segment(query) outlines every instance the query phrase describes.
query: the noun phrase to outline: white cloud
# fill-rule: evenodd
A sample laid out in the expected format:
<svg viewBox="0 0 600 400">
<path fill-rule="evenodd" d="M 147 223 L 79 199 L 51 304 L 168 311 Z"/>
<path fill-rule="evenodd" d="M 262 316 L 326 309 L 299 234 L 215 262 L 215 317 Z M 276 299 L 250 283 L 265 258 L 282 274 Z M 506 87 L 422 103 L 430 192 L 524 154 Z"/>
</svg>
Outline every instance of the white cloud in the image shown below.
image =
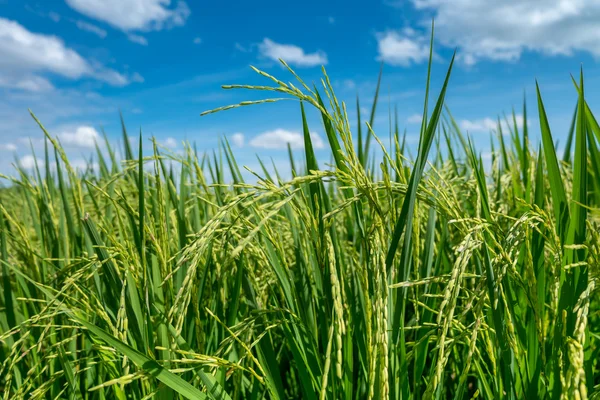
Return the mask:
<svg viewBox="0 0 600 400">
<path fill-rule="evenodd" d="M 497 131 L 498 124 L 498 120 L 492 118 L 486 117 L 484 118 L 471 120 L 465 119 L 458 120 L 458 124 L 462 131 L 472 133 L 479 133 L 484 132 Z M 515 128 L 514 127 L 512 116 L 508 116 L 509 125 L 507 125 L 505 118 L 500 118 L 501 128 L 504 134 L 509 134 L 510 130 Z M 515 116 L 517 126 L 519 130 L 523 128 L 523 116 L 519 114 Z"/>
<path fill-rule="evenodd" d="M 6 87 L 19 88 L 32 91 L 38 91 L 51 88 L 51 84 L 44 78 L 40 77 L 37 73 L 44 72 L 51 72 L 72 79 L 79 79 L 83 77 L 89 77 L 103 81 L 116 86 L 123 86 L 129 83 L 129 78 L 125 75 L 96 63 L 89 62 L 75 51 L 67 47 L 61 39 L 55 36 L 34 33 L 28 30 L 17 22 L 0 17 L 0 73 L 3 77 L 0 85 Z"/>
<path fill-rule="evenodd" d="M 202 39 L 200 37 L 196 37 L 195 39 L 194 37 L 193 43 L 196 44 L 200 44 L 202 43 Z"/>
<path fill-rule="evenodd" d="M 130 33 L 127 36 L 128 40 L 134 43 L 139 44 L 143 46 L 147 46 L 149 44 L 148 43 L 147 39 L 143 36 Z"/>
<path fill-rule="evenodd" d="M 178 1 L 173 7 L 170 0 L 66 0 L 67 4 L 75 10 L 91 18 L 105 22 L 121 30 L 125 31 L 144 30 L 142 31 L 155 30 L 160 30 L 166 27 L 177 26 L 183 25 L 190 13 L 189 8 L 184 1 Z"/>
<path fill-rule="evenodd" d="M 469 132 L 488 132 L 496 129 L 497 123 L 494 119 L 488 118 L 473 120 L 468 120 L 464 119 L 459 121 L 459 125 L 462 130 Z"/>
<path fill-rule="evenodd" d="M 304 148 L 304 138 L 303 134 L 282 129 L 275 129 L 277 130 L 268 131 L 258 135 L 251 139 L 249 143 L 252 147 L 268 149 L 286 149 L 288 142 L 292 149 L 300 149 Z M 317 149 L 321 149 L 325 146 L 321 136 L 314 132 L 311 132 L 310 136 L 311 136 L 313 148 Z"/>
<path fill-rule="evenodd" d="M 461 60 L 467 64 L 473 64 L 484 59 L 499 61 L 517 61 L 525 50 L 536 51 L 549 55 L 571 55 L 576 51 L 584 51 L 600 58 L 600 31 L 597 22 L 600 17 L 600 2 L 596 0 L 507 0 L 490 2 L 481 0 L 412 0 L 415 7 L 423 11 L 431 11 L 435 20 L 436 40 L 449 47 L 458 47 Z M 430 17 L 422 25 L 430 25 Z"/>
<path fill-rule="evenodd" d="M 377 33 L 376 36 L 378 44 L 378 55 L 377 60 L 385 62 L 391 65 L 407 67 L 413 64 L 417 64 L 426 61 L 429 56 L 429 41 L 423 36 L 418 35 L 411 29 L 404 29 L 401 33 L 394 31 L 388 31 L 384 33 Z"/>
<path fill-rule="evenodd" d="M 516 114 L 515 117 L 516 122 L 518 129 L 522 129 L 524 125 L 524 119 L 522 114 Z M 509 129 L 506 125 L 506 119 L 502 117 L 501 121 L 503 130 L 507 131 Z M 508 118 L 510 124 L 511 130 L 514 126 L 513 119 L 512 120 L 512 115 L 509 115 Z M 529 127 L 531 123 L 531 120 L 527 119 L 527 126 Z"/>
<path fill-rule="evenodd" d="M 176 148 L 178 143 L 177 140 L 171 137 L 167 137 L 163 142 L 163 144 L 164 146 L 172 149 Z"/>
<path fill-rule="evenodd" d="M 420 114 L 413 114 L 407 118 L 407 122 L 410 124 L 418 124 L 422 123 L 422 115 Z"/>
<path fill-rule="evenodd" d="M 235 146 L 240 147 L 240 148 L 244 146 L 244 134 L 242 133 L 234 133 L 231 137 L 232 141 Z"/>
<path fill-rule="evenodd" d="M 71 78 L 78 78 L 82 76 L 91 74 L 91 66 L 75 51 L 66 47 L 59 37 L 32 33 L 18 23 L 4 18 L 0 18 L 0 68 L 5 69 L 16 69 L 27 68 L 31 70 L 47 70 Z"/>
<path fill-rule="evenodd" d="M 8 143 L 4 144 L 0 144 L 0 150 L 7 151 L 15 151 L 17 150 L 17 146 L 12 143 Z"/>
<path fill-rule="evenodd" d="M 57 134 L 62 144 L 66 146 L 86 148 L 94 148 L 96 142 L 100 136 L 97 131 L 93 127 L 89 126 L 79 126 L 73 131 L 67 131 Z"/>
<path fill-rule="evenodd" d="M 79 158 L 75 158 L 77 159 L 69 159 L 69 165 L 76 170 L 84 171 L 88 169 L 89 168 L 93 169 L 97 171 L 99 169 L 99 165 L 96 163 L 90 163 L 90 161 L 85 159 Z M 56 164 L 52 165 L 52 169 L 56 169 Z"/>
<path fill-rule="evenodd" d="M 74 158 L 70 157 L 69 162 L 70 166 L 76 170 L 84 171 L 90 168 L 97 170 L 99 169 L 99 164 L 95 163 L 90 163 L 90 161 L 82 158 Z M 25 155 L 19 159 L 19 163 L 24 169 L 29 170 L 34 170 L 36 163 L 36 158 L 32 155 Z M 50 169 L 56 172 L 56 162 L 52 161 L 50 164 Z M 40 162 L 38 159 L 38 163 Z"/>
<path fill-rule="evenodd" d="M 19 161 L 20 164 L 23 168 L 28 169 L 33 169 L 35 166 L 35 158 L 31 155 L 24 155 L 26 156 L 20 158 Z"/>
<path fill-rule="evenodd" d="M 129 84 L 132 80 L 131 78 L 116 71 L 111 69 L 105 69 L 101 68 L 94 73 L 94 77 L 101 80 L 106 82 L 114 86 L 125 86 Z"/>
<path fill-rule="evenodd" d="M 20 90 L 12 90 L 0 89 L 2 93 L 2 99 L 0 107 L 0 144 L 6 144 L 11 143 L 18 146 L 17 152 L 22 156 L 27 155 L 31 140 L 37 156 L 43 156 L 44 148 L 44 136 L 28 112 L 29 107 L 54 137 L 63 132 L 74 132 L 78 126 L 87 125 L 95 127 L 100 124 L 113 123 L 118 124 L 118 113 L 119 107 L 125 111 L 129 110 L 136 105 L 131 99 L 122 99 L 121 103 L 115 104 L 113 98 L 105 97 L 95 92 L 70 88 L 57 87 L 51 92 L 27 92 Z M 13 151 L 0 152 L 0 173 L 13 175 L 15 171 L 12 165 L 14 161 Z M 89 155 L 95 151 L 91 149 L 65 145 L 65 149 L 70 159 Z M 105 143 L 99 130 L 100 136 L 100 144 Z"/>
<path fill-rule="evenodd" d="M 29 75 L 25 76 L 20 76 L 10 77 L 0 76 L 0 87 L 3 87 L 11 89 L 17 89 L 32 92 L 43 92 L 52 90 L 54 88 L 52 84 L 46 79 L 42 77 L 34 75 Z"/>
<path fill-rule="evenodd" d="M 310 67 L 328 64 L 327 55 L 320 50 L 313 53 L 307 53 L 301 48 L 295 45 L 289 44 L 280 44 L 275 42 L 268 38 L 266 38 L 258 45 L 260 53 L 265 57 L 276 61 L 282 59 L 291 65 L 294 65 L 298 67 Z"/>
<path fill-rule="evenodd" d="M 95 25 L 85 22 L 86 21 L 77 20 L 75 23 L 77 27 L 81 30 L 83 30 L 94 34 L 101 38 L 105 38 L 107 35 L 107 31 Z"/>
</svg>

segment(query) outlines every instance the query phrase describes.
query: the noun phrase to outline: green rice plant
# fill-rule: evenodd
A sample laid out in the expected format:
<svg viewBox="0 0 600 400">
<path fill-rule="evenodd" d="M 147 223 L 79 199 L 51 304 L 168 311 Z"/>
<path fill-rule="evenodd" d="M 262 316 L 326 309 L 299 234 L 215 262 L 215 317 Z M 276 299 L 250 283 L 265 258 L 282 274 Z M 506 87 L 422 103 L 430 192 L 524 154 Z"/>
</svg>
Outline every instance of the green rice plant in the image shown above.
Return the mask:
<svg viewBox="0 0 600 400">
<path fill-rule="evenodd" d="M 368 121 L 362 119 L 357 98 L 358 128 L 353 133 L 345 104 L 338 99 L 325 69 L 320 83 L 309 86 L 282 60 L 295 82 L 289 84 L 255 68 L 268 84 L 260 86 L 232 85 L 223 88 L 259 91 L 277 97 L 222 107 L 208 113 L 287 100 L 298 101 L 304 141 L 303 155 L 294 154 L 288 145 L 290 176 L 259 158 L 260 171 L 243 170 L 225 138 L 214 152 L 202 154 L 188 143 L 181 154 L 172 153 L 153 139 L 149 148 L 140 134 L 136 153 L 122 117 L 123 157 L 107 138 L 96 146 L 97 167 L 74 169 L 60 143 L 34 116 L 45 137 L 44 155 L 30 171 L 16 163 L 15 177 L 1 176 L 7 183 L 0 191 L 0 396 L 4 399 L 289 399 L 527 399 L 600 398 L 600 303 L 598 299 L 600 255 L 600 127 L 585 98 L 583 73 L 575 84 L 578 99 L 564 154 L 559 158 L 542 99 L 543 84 L 536 85 L 540 141 L 526 124 L 519 128 L 514 112 L 492 132 L 490 163 L 478 152 L 473 139 L 460 130 L 444 100 L 451 89 L 452 58 L 438 96 L 430 101 L 431 49 L 418 150 L 413 158 L 391 109 L 389 146 L 373 129 L 379 90 L 378 84 Z M 331 166 L 322 163 L 315 152 L 305 109 L 317 110 L 329 145 Z"/>
</svg>

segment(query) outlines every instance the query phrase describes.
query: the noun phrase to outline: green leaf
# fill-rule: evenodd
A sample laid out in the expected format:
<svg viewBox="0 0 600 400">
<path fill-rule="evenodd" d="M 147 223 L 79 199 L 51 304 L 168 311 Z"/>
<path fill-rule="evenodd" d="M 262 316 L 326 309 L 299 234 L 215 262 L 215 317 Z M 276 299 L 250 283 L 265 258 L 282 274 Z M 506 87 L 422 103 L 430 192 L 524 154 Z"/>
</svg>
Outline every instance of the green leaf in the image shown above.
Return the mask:
<svg viewBox="0 0 600 400">
<path fill-rule="evenodd" d="M 544 152 L 553 202 L 552 203 L 554 212 L 555 220 L 557 224 L 557 232 L 560 238 L 564 241 L 569 219 L 569 209 L 567 201 L 566 193 L 561 175 L 554 145 L 540 91 L 538 83 L 536 82 L 540 127 Z"/>
<path fill-rule="evenodd" d="M 100 328 L 90 323 L 84 318 L 74 314 L 74 319 L 96 336 L 118 351 L 120 353 L 126 356 L 135 364 L 146 373 L 160 381 L 184 397 L 192 400 L 203 399 L 207 399 L 206 395 L 178 376 L 165 369 L 156 361 L 144 355 L 116 338 Z"/>
</svg>

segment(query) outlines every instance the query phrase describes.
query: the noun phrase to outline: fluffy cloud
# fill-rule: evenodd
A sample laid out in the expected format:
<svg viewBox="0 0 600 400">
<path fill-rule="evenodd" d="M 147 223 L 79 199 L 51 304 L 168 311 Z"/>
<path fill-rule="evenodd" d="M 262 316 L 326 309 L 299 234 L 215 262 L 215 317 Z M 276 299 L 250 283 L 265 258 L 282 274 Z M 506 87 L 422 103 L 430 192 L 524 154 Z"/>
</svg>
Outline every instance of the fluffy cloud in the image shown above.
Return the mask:
<svg viewBox="0 0 600 400">
<path fill-rule="evenodd" d="M 461 60 L 467 64 L 473 64 L 484 59 L 499 61 L 517 61 L 525 50 L 536 51 L 549 55 L 570 55 L 577 51 L 584 51 L 600 57 L 600 32 L 597 22 L 600 17 L 600 2 L 596 0 L 507 0 L 491 2 L 482 0 L 412 0 L 413 5 L 419 10 L 432 13 L 435 19 L 436 40 L 449 47 L 458 47 Z M 429 27 L 430 17 L 422 24 Z"/>
<path fill-rule="evenodd" d="M 8 143 L 4 144 L 0 144 L 0 150 L 5 151 L 15 151 L 17 150 L 17 146 L 12 143 Z"/>
<path fill-rule="evenodd" d="M 140 74 L 135 73 L 133 76 L 127 76 L 120 73 L 114 70 L 110 69 L 100 69 L 93 74 L 95 78 L 106 82 L 114 86 L 124 86 L 128 85 L 131 81 L 139 81 L 134 77 Z"/>
<path fill-rule="evenodd" d="M 243 147 L 244 145 L 244 134 L 240 133 L 234 133 L 231 137 L 233 144 L 238 147 Z"/>
<path fill-rule="evenodd" d="M 179 1 L 173 6 L 170 0 L 66 0 L 67 4 L 76 11 L 91 18 L 108 23 L 114 27 L 124 31 L 130 31 L 141 30 L 145 31 L 152 30 L 160 30 L 166 27 L 183 25 L 190 13 L 189 8 L 184 1 Z"/>
<path fill-rule="evenodd" d="M 12 89 L 17 89 L 32 92 L 43 92 L 52 90 L 54 87 L 48 80 L 40 76 L 32 75 L 18 76 L 19 74 L 16 76 L 10 77 L 6 77 L 0 76 L 0 87 Z"/>
<path fill-rule="evenodd" d="M 407 28 L 401 32 L 391 31 L 376 34 L 378 45 L 378 55 L 377 60 L 385 62 L 391 65 L 407 67 L 413 64 L 417 64 L 426 61 L 429 56 L 429 42 L 427 38 L 419 35 L 411 29 Z"/>
<path fill-rule="evenodd" d="M 91 163 L 87 160 L 80 158 L 70 158 L 69 161 L 70 166 L 76 170 L 84 171 L 89 168 L 96 170 L 98 170 L 99 166 L 97 163 Z M 19 159 L 19 163 L 24 169 L 31 170 L 35 169 L 36 159 L 33 155 L 25 155 Z M 56 163 L 51 161 L 50 166 L 51 170 L 56 171 Z M 41 161 L 43 164 L 43 161 L 38 160 L 38 165 Z"/>
<path fill-rule="evenodd" d="M 35 166 L 35 158 L 31 155 L 24 155 L 26 156 L 22 157 L 19 159 L 19 163 L 23 168 L 28 169 L 33 169 Z"/>
<path fill-rule="evenodd" d="M 17 22 L 0 17 L 0 75 L 0 86 L 35 91 L 41 91 L 51 89 L 52 85 L 44 78 L 38 75 L 41 72 L 48 72 L 56 74 L 72 79 L 79 79 L 83 77 L 90 77 L 117 86 L 124 86 L 130 82 L 130 78 L 116 71 L 95 63 L 89 62 L 75 51 L 67 47 L 61 39 L 55 36 L 34 33 L 28 30 Z"/>
<path fill-rule="evenodd" d="M 171 137 L 167 137 L 163 142 L 163 144 L 164 146 L 169 148 L 174 149 L 176 148 L 178 144 L 177 140 Z"/>
<path fill-rule="evenodd" d="M 496 129 L 497 123 L 495 120 L 486 117 L 486 118 L 474 120 L 469 120 L 463 119 L 458 122 L 459 126 L 463 131 L 472 132 L 488 132 Z"/>
<path fill-rule="evenodd" d="M 464 119 L 458 120 L 458 124 L 462 131 L 472 133 L 477 133 L 495 131 L 497 130 L 498 120 L 492 118 L 487 117 L 479 119 L 472 120 Z M 510 127 L 507 124 L 504 118 L 500 118 L 501 128 L 504 134 L 508 134 L 514 127 L 513 121 L 511 116 L 508 116 Z M 518 129 L 522 129 L 524 120 L 522 115 L 519 114 L 515 116 Z"/>
<path fill-rule="evenodd" d="M 69 162 L 72 168 L 76 169 L 74 170 L 84 171 L 88 169 L 92 169 L 97 171 L 99 168 L 99 164 L 97 163 L 90 163 L 90 161 L 85 159 L 80 158 L 76 158 L 74 159 L 69 159 Z M 56 169 L 56 165 L 54 162 L 51 167 L 53 170 Z"/>
<path fill-rule="evenodd" d="M 96 142 L 100 136 L 97 131 L 93 127 L 89 126 L 79 126 L 74 130 L 62 132 L 58 136 L 61 142 L 64 146 L 71 147 L 94 148 Z"/>
<path fill-rule="evenodd" d="M 303 134 L 283 129 L 275 129 L 277 130 L 268 131 L 258 135 L 251 139 L 249 143 L 252 147 L 268 149 L 286 149 L 288 142 L 292 149 L 300 149 L 304 148 L 304 138 Z M 321 137 L 317 133 L 311 132 L 311 136 L 313 147 L 316 149 L 321 149 L 324 147 L 324 143 Z"/>
<path fill-rule="evenodd" d="M 0 18 L 0 68 L 13 70 L 25 68 L 32 70 L 47 70 L 71 78 L 78 78 L 92 73 L 90 64 L 76 52 L 66 47 L 58 37 L 32 33 L 18 23 L 4 18 Z"/>
<path fill-rule="evenodd" d="M 280 44 L 275 42 L 268 38 L 265 38 L 258 46 L 260 53 L 265 57 L 276 61 L 282 59 L 291 65 L 299 67 L 310 67 L 328 64 L 327 55 L 321 51 L 317 51 L 313 53 L 307 53 L 300 47 L 290 44 Z"/>
</svg>

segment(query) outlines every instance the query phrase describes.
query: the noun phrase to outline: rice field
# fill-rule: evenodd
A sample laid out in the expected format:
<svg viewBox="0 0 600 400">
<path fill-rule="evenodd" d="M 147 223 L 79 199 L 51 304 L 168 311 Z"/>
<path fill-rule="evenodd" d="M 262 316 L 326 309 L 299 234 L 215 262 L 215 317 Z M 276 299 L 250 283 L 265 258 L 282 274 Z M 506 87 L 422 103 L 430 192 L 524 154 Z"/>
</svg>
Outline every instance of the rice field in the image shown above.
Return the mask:
<svg viewBox="0 0 600 400">
<path fill-rule="evenodd" d="M 350 123 L 346 104 L 338 101 L 325 70 L 321 83 L 307 84 L 289 68 L 285 73 L 291 84 L 258 70 L 266 86 L 225 86 L 227 90 L 242 89 L 262 92 L 264 99 L 208 111 L 236 113 L 228 109 L 291 98 L 298 101 L 298 123 L 304 126 L 304 157 L 289 152 L 289 170 L 273 172 L 266 162 L 250 181 L 224 138 L 218 152 L 199 153 L 192 144 L 177 155 L 153 141 L 153 151 L 144 151 L 145 137 L 132 146 L 124 123 L 122 148 L 114 148 L 106 138 L 86 170 L 73 167 L 57 139 L 32 115 L 46 137 L 46 148 L 31 171 L 17 165 L 14 177 L 3 176 L 4 188 L 0 190 L 0 395 L 4 399 L 473 399 L 600 399 L 600 126 L 586 102 L 583 74 L 572 81 L 579 96 L 569 133 L 551 131 L 539 86 L 537 112 L 523 106 L 524 117 L 540 127 L 541 137 L 531 138 L 526 123 L 520 129 L 514 115 L 500 118 L 491 136 L 492 156 L 487 162 L 444 105 L 446 91 L 451 89 L 452 58 L 440 93 L 429 93 L 430 59 L 418 150 L 411 157 L 396 119 L 389 133 L 372 131 L 378 94 L 368 115 Z M 333 165 L 320 164 L 315 154 L 305 111 L 308 107 L 320 113 Z M 565 151 L 558 155 L 554 140 L 566 136 Z"/>
</svg>

